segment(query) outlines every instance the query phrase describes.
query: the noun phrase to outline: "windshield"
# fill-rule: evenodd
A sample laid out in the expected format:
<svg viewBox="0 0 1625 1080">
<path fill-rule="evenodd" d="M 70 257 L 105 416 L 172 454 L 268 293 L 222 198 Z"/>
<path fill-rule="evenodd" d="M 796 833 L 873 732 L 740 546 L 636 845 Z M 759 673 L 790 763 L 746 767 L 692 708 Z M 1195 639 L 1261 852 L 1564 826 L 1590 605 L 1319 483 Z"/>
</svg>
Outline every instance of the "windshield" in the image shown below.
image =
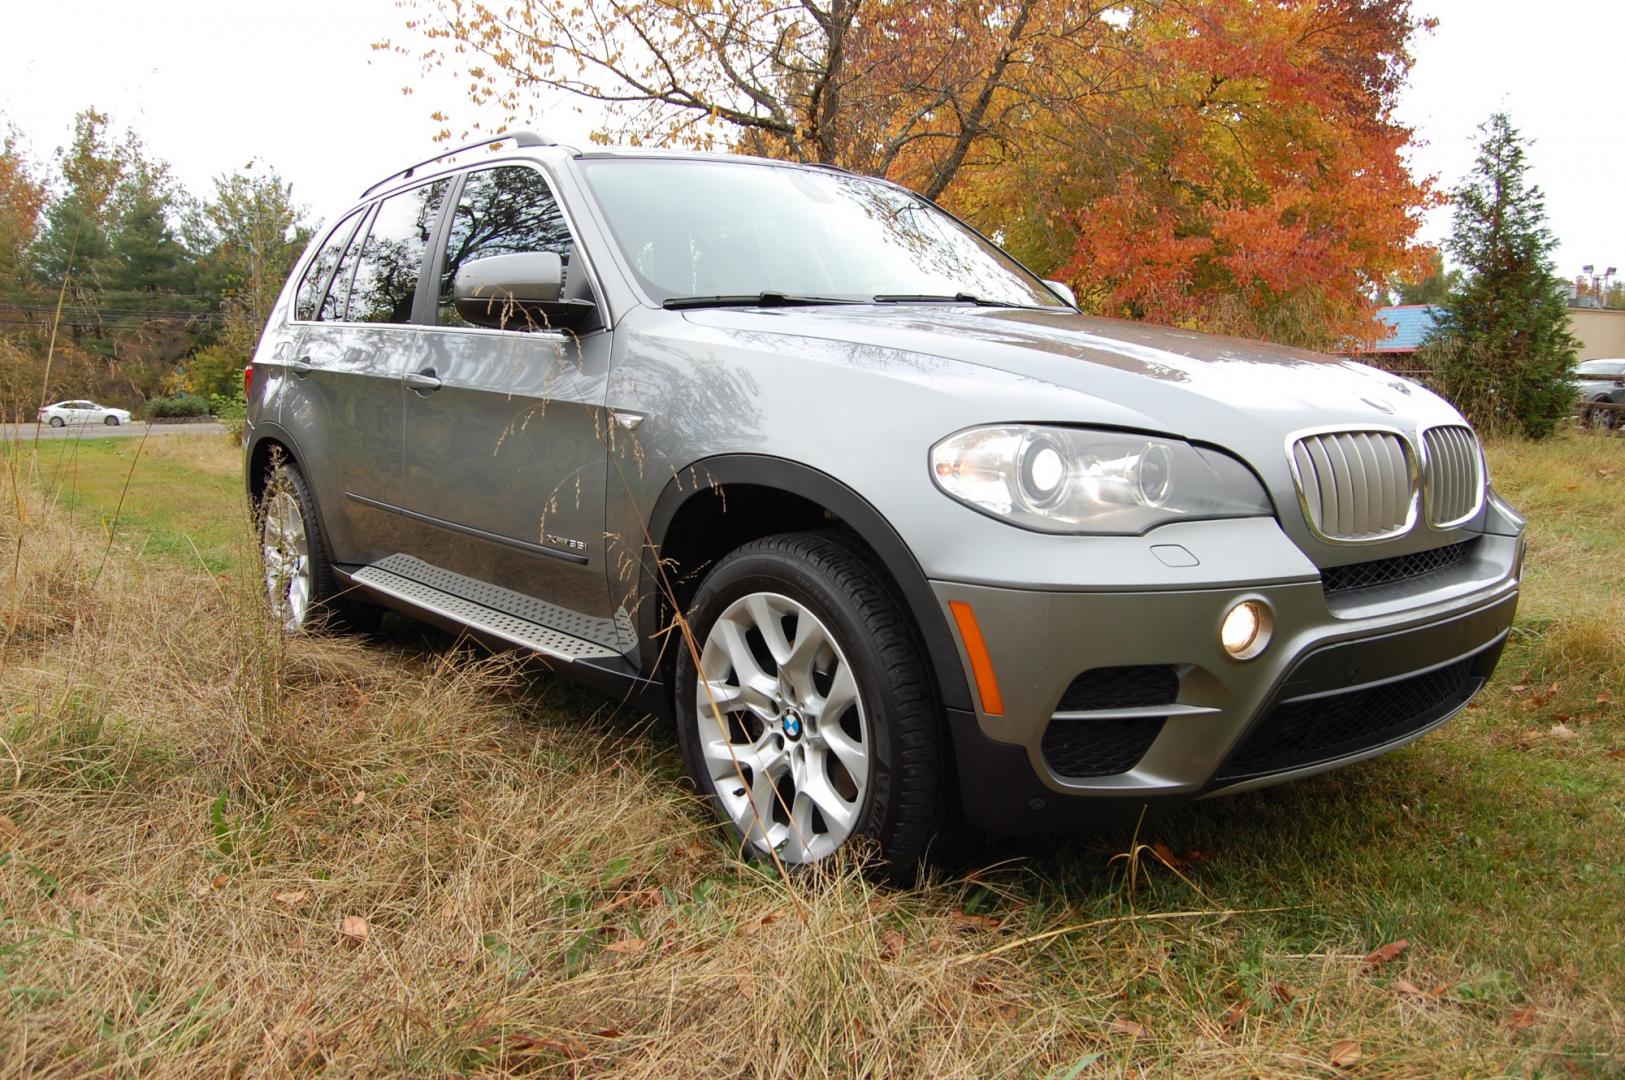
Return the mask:
<svg viewBox="0 0 1625 1080">
<path fill-rule="evenodd" d="M 772 299 L 815 298 L 856 301 L 962 300 L 1013 306 L 1065 309 L 1065 305 L 1014 260 L 924 200 L 900 188 L 845 173 L 739 162 L 666 159 L 606 158 L 582 162 L 583 171 L 606 216 L 617 245 L 646 292 L 657 302 L 780 294 Z"/>
</svg>

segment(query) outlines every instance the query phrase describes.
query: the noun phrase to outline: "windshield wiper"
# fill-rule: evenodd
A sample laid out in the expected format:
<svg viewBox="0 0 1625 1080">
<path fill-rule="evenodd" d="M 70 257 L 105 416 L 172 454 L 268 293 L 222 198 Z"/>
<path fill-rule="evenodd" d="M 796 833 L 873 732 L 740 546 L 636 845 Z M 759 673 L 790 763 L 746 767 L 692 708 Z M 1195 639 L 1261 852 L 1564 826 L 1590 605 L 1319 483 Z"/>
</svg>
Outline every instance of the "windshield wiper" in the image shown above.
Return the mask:
<svg viewBox="0 0 1625 1080">
<path fill-rule="evenodd" d="M 873 297 L 874 302 L 881 303 L 967 303 L 983 306 L 1009 308 L 1025 308 L 1029 306 L 985 298 L 966 292 L 961 292 L 954 294 L 880 294 Z"/>
<path fill-rule="evenodd" d="M 675 297 L 664 300 L 661 306 L 667 309 L 740 306 L 780 307 L 785 306 L 808 306 L 859 303 L 855 300 L 838 298 L 796 295 L 773 291 L 764 291 L 756 294 L 745 294 Z"/>
</svg>

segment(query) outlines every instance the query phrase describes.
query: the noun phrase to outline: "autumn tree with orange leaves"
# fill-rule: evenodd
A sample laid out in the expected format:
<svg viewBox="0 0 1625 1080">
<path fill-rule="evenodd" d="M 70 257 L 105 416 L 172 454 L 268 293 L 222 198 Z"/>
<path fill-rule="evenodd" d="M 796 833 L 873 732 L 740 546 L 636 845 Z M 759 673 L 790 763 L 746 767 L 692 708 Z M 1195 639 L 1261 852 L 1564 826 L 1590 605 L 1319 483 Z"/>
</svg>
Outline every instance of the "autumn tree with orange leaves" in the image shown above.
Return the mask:
<svg viewBox="0 0 1625 1080">
<path fill-rule="evenodd" d="M 540 90 L 560 91 L 594 103 L 606 115 L 601 140 L 710 147 L 839 165 L 905 183 L 967 217 L 1036 269 L 1071 283 L 1088 310 L 1325 347 L 1374 336 L 1373 297 L 1391 275 L 1416 271 L 1423 254 L 1412 244 L 1421 211 L 1436 199 L 1428 181 L 1411 177 L 1402 160 L 1413 133 L 1394 119 L 1392 109 L 1409 72 L 1408 42 L 1423 28 L 1404 0 L 921 0 L 575 0 L 571 6 L 531 0 L 404 0 L 412 40 L 379 44 L 467 75 L 472 101 L 527 121 Z"/>
</svg>

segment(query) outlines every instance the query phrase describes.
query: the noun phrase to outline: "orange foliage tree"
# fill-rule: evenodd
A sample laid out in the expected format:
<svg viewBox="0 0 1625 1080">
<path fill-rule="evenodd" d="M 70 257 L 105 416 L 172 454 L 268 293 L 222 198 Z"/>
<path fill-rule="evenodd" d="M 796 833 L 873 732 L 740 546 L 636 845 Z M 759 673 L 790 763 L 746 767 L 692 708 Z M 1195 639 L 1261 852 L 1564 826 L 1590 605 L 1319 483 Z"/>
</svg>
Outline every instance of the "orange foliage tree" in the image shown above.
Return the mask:
<svg viewBox="0 0 1625 1080">
<path fill-rule="evenodd" d="M 559 90 L 596 103 L 607 118 L 597 138 L 714 147 L 840 165 L 907 184 L 964 215 L 1036 269 L 1068 281 L 1091 310 L 1328 347 L 1375 333 L 1369 310 L 1381 282 L 1417 268 L 1419 212 L 1436 198 L 1428 181 L 1411 177 L 1402 160 L 1413 134 L 1392 116 L 1411 64 L 1406 45 L 1422 27 L 1405 0 L 710 0 L 502 0 L 402 0 L 413 42 L 378 44 L 466 74 L 473 102 L 525 119 L 539 89 Z"/>
</svg>

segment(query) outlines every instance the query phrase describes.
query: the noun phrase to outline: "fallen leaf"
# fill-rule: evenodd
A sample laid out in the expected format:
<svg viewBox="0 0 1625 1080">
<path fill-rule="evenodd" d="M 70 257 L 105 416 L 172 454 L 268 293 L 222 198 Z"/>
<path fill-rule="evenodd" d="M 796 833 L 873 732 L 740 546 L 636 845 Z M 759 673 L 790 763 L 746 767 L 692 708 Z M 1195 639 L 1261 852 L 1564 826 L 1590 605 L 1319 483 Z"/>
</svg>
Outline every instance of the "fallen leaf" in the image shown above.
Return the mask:
<svg viewBox="0 0 1625 1080">
<path fill-rule="evenodd" d="M 1612 697 L 1609 691 L 1604 690 L 1597 695 L 1595 700 L 1597 704 L 1607 704 L 1612 701 Z"/>
<path fill-rule="evenodd" d="M 1154 841 L 1150 846 L 1151 853 L 1165 865 L 1172 869 L 1178 869 L 1185 865 L 1185 861 L 1174 853 L 1166 844 L 1160 841 Z"/>
<path fill-rule="evenodd" d="M 358 916 L 344 916 L 340 922 L 339 929 L 347 945 L 354 948 L 358 948 L 370 939 L 370 927 L 366 919 Z"/>
<path fill-rule="evenodd" d="M 1556 723 L 1550 729 L 1551 736 L 1562 741 L 1569 741 L 1577 737 L 1578 733 L 1563 723 Z"/>
<path fill-rule="evenodd" d="M 1001 920 L 996 917 L 957 911 L 953 913 L 954 921 L 961 926 L 969 928 L 988 930 L 997 929 L 1001 924 Z"/>
<path fill-rule="evenodd" d="M 1272 996 L 1281 1004 L 1288 1004 L 1298 996 L 1297 990 L 1284 982 L 1275 982 L 1270 988 Z"/>
<path fill-rule="evenodd" d="M 1329 1054 L 1329 1061 L 1332 1066 L 1339 1068 L 1346 1068 L 1358 1062 L 1362 1058 L 1362 1053 L 1359 1043 L 1353 1040 L 1342 1040 L 1332 1045 Z"/>
<path fill-rule="evenodd" d="M 735 983 L 740 996 L 747 999 L 753 999 L 756 995 L 756 982 L 753 974 L 747 969 L 741 968 L 735 972 Z"/>
<path fill-rule="evenodd" d="M 780 915 L 776 912 L 768 912 L 757 918 L 740 925 L 738 933 L 743 936 L 752 936 L 768 925 L 777 920 Z"/>
<path fill-rule="evenodd" d="M 648 941 L 642 938 L 628 937 L 610 943 L 604 947 L 604 951 L 619 954 L 631 954 L 642 950 L 648 945 Z"/>
<path fill-rule="evenodd" d="M 274 893 L 273 900 L 278 903 L 287 906 L 300 906 L 308 899 L 308 893 L 303 890 L 293 890 Z"/>
<path fill-rule="evenodd" d="M 998 982 L 992 979 L 984 977 L 978 977 L 971 982 L 971 992 L 982 995 L 991 995 L 999 993 L 1001 988 Z"/>
<path fill-rule="evenodd" d="M 1533 1025 L 1536 1020 L 1536 1014 L 1533 1006 L 1527 1006 L 1514 1011 L 1508 1018 L 1508 1026 L 1515 1032 L 1521 1031 Z"/>
<path fill-rule="evenodd" d="M 8 849 L 19 834 L 20 830 L 15 821 L 8 815 L 0 814 L 0 850 Z"/>
<path fill-rule="evenodd" d="M 904 939 L 902 934 L 893 928 L 883 932 L 880 937 L 879 957 L 883 960 L 893 960 L 902 953 L 904 946 Z"/>
<path fill-rule="evenodd" d="M 366 795 L 365 790 L 358 790 L 350 801 L 352 806 L 360 806 L 365 801 Z"/>
<path fill-rule="evenodd" d="M 617 1039 L 622 1037 L 624 1033 L 621 1029 L 613 1027 L 608 1027 L 594 1032 L 595 1037 L 611 1039 Z"/>
<path fill-rule="evenodd" d="M 105 902 L 99 894 L 81 889 L 77 887 L 71 887 L 67 893 L 67 901 L 72 906 L 87 911 L 96 911 L 105 907 Z"/>
<path fill-rule="evenodd" d="M 1145 1027 L 1133 1021 L 1124 1019 L 1118 1019 L 1113 1021 L 1107 1026 L 1110 1031 L 1136 1038 L 1142 1037 L 1145 1033 Z"/>
<path fill-rule="evenodd" d="M 1222 1026 L 1228 1030 L 1234 1030 L 1241 1025 L 1250 1004 L 1246 999 L 1232 1006 L 1224 1015 L 1221 1020 Z"/>
<path fill-rule="evenodd" d="M 1529 685 L 1521 682 L 1510 687 L 1511 691 L 1516 694 L 1525 694 L 1529 689 Z"/>
<path fill-rule="evenodd" d="M 223 889 L 226 885 L 230 883 L 230 876 L 224 873 L 219 873 L 211 881 L 212 888 L 216 890 Z"/>
<path fill-rule="evenodd" d="M 1395 959 L 1409 948 L 1409 942 L 1405 938 L 1381 946 L 1363 958 L 1363 965 L 1369 967 L 1379 967 Z"/>
</svg>

